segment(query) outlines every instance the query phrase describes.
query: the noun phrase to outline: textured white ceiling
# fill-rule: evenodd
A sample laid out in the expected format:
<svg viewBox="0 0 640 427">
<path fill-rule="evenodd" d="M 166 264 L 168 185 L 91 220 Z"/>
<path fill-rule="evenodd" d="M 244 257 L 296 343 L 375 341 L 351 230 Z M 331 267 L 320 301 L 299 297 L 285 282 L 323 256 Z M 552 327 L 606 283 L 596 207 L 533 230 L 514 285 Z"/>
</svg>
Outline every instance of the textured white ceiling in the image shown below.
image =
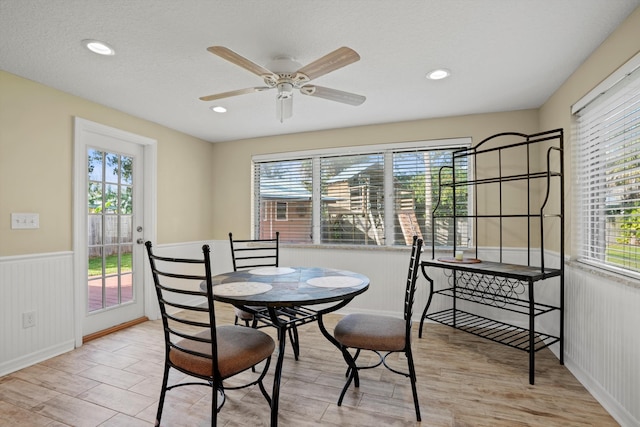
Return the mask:
<svg viewBox="0 0 640 427">
<path fill-rule="evenodd" d="M 197 0 L 0 0 L 0 69 L 212 142 L 342 127 L 539 107 L 639 4 L 638 0 Z M 275 118 L 275 91 L 259 92 L 211 102 L 199 101 L 199 96 L 262 85 L 261 78 L 206 51 L 211 45 L 223 45 L 263 66 L 279 55 L 291 56 L 304 65 L 343 45 L 358 51 L 362 60 L 312 81 L 319 85 L 364 95 L 368 99 L 359 107 L 294 94 L 293 117 L 281 123 Z M 81 40 L 89 38 L 109 42 L 116 50 L 116 56 L 102 58 L 81 47 Z M 452 70 L 452 77 L 443 81 L 428 81 L 424 73 L 439 66 Z M 215 104 L 226 106 L 228 113 L 222 115 L 211 112 L 208 107 Z"/>
</svg>

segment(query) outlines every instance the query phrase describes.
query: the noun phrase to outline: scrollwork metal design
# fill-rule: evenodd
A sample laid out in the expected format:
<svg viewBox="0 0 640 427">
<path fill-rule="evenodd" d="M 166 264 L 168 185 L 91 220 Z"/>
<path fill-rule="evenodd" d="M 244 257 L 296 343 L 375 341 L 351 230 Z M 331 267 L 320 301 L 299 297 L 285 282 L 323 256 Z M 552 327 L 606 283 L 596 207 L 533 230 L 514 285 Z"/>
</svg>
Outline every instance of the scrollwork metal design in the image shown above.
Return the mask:
<svg viewBox="0 0 640 427">
<path fill-rule="evenodd" d="M 526 282 L 515 279 L 483 274 L 474 273 L 462 271 L 456 271 L 455 276 L 455 284 L 453 270 L 446 270 L 445 273 L 450 287 L 454 287 L 461 292 L 464 299 L 496 307 L 504 307 L 515 299 L 519 301 L 526 291 Z"/>
</svg>

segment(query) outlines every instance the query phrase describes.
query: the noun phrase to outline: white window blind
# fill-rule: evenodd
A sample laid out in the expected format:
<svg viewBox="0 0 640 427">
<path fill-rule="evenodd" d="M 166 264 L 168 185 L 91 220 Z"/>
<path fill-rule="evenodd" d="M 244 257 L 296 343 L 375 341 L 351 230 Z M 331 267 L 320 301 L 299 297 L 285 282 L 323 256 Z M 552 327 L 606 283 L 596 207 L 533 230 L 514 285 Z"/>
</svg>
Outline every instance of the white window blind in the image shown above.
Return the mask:
<svg viewBox="0 0 640 427">
<path fill-rule="evenodd" d="M 294 160 L 254 163 L 254 217 L 256 221 L 256 231 L 255 235 L 262 239 L 269 238 L 275 238 L 275 233 L 280 231 L 280 242 L 289 242 L 312 243 L 312 164 L 311 159 Z"/>
<path fill-rule="evenodd" d="M 453 209 L 453 193 L 450 187 L 442 187 L 444 194 L 438 194 L 439 188 L 438 180 L 440 169 L 444 167 L 442 177 L 445 184 L 451 182 L 451 174 L 453 162 L 453 149 L 433 149 L 429 150 L 401 151 L 393 153 L 394 220 L 395 224 L 394 242 L 399 243 L 403 241 L 410 245 L 411 236 L 415 233 L 430 243 L 433 225 L 431 215 L 434 208 L 440 199 L 440 213 L 446 212 L 451 216 Z M 468 214 L 468 193 L 466 188 L 458 188 L 456 196 L 456 214 L 464 218 L 458 219 L 458 239 L 457 246 L 468 245 L 468 219 L 463 217 Z M 440 246 L 453 246 L 453 224 L 436 223 L 435 238 Z M 456 160 L 456 181 L 467 181 L 468 164 L 466 157 Z"/>
<path fill-rule="evenodd" d="M 321 189 L 321 223 L 322 243 L 342 244 L 385 245 L 384 224 L 384 155 L 379 153 L 366 154 L 347 156 L 325 157 L 320 159 Z"/>
<path fill-rule="evenodd" d="M 451 166 L 454 151 L 469 145 L 469 137 L 452 140 L 428 141 L 333 149 L 276 155 L 254 156 L 254 235 L 263 238 L 271 238 L 278 230 L 281 242 L 298 243 L 364 245 L 410 245 L 412 237 L 415 233 L 429 243 L 431 238 L 431 213 L 438 199 L 438 172 L 441 166 Z M 438 245 L 452 245 L 453 223 L 438 226 Z M 456 200 L 458 214 L 466 212 L 469 200 L 465 193 Z M 456 163 L 457 179 L 466 179 L 467 167 Z M 451 197 L 444 196 L 450 204 Z"/>
<path fill-rule="evenodd" d="M 576 127 L 577 143 L 574 152 L 576 175 L 576 205 L 578 244 L 578 260 L 620 272 L 632 272 L 635 276 L 640 270 L 640 69 L 636 69 L 618 82 L 605 93 L 576 113 Z"/>
</svg>

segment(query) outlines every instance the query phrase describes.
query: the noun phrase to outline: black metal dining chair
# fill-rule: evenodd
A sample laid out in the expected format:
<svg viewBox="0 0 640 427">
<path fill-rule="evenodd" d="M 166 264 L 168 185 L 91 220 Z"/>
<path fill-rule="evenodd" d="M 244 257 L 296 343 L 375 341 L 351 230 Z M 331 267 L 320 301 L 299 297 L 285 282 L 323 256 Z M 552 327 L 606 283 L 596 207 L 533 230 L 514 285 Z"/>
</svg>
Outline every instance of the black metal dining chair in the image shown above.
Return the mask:
<svg viewBox="0 0 640 427">
<path fill-rule="evenodd" d="M 229 239 L 234 271 L 254 269 L 264 267 L 279 267 L 279 232 L 275 232 L 275 238 L 250 239 L 234 239 L 232 232 L 229 232 Z M 235 316 L 235 325 L 240 321 L 244 321 L 246 326 L 250 325 L 254 328 L 258 327 L 258 321 L 261 320 L 268 325 L 272 323 L 268 320 L 269 316 L 265 308 L 259 309 L 257 308 L 253 311 L 258 311 L 257 315 L 234 306 Z M 294 354 L 295 360 L 298 360 L 299 352 L 299 344 L 297 327 L 294 323 L 287 329 Z M 291 319 L 295 318 L 296 309 L 294 308 L 280 308 L 277 313 Z"/>
<path fill-rule="evenodd" d="M 160 426 L 166 392 L 174 388 L 191 385 L 204 385 L 212 388 L 211 426 L 217 426 L 217 414 L 225 403 L 225 390 L 233 390 L 257 385 L 271 407 L 271 399 L 263 384 L 275 347 L 274 339 L 260 330 L 234 325 L 217 326 L 211 278 L 210 249 L 207 244 L 202 247 L 203 257 L 198 259 L 172 258 L 154 255 L 151 241 L 146 241 L 146 246 L 162 318 L 165 344 L 165 357 L 163 378 L 155 425 Z M 224 381 L 264 362 L 263 369 L 237 385 L 226 387 Z M 203 381 L 190 381 L 167 385 L 171 368 Z M 202 290 L 202 283 L 206 283 L 206 289 Z"/>
<path fill-rule="evenodd" d="M 413 236 L 410 261 L 404 296 L 404 315 L 403 319 L 387 316 L 368 314 L 348 314 L 338 322 L 334 330 L 334 337 L 340 345 L 343 356 L 348 365 L 346 383 L 343 388 L 338 401 L 338 406 L 341 406 L 345 393 L 353 380 L 355 387 L 359 387 L 359 370 L 374 368 L 382 364 L 394 373 L 409 377 L 411 384 L 417 421 L 421 421 L 416 384 L 416 375 L 411 347 L 412 308 L 414 303 L 418 268 L 420 264 L 420 257 L 423 240 Z M 403 372 L 390 367 L 386 359 L 391 353 L 405 353 L 409 372 Z M 376 364 L 363 366 L 357 364 L 358 357 L 363 349 L 375 352 L 379 356 L 379 360 Z M 355 354 L 351 355 L 348 349 L 355 349 Z"/>
<path fill-rule="evenodd" d="M 234 239 L 230 231 L 229 236 L 233 267 L 233 271 L 263 267 L 278 267 L 279 263 L 279 232 L 276 232 L 276 237 L 271 239 L 244 240 Z M 240 308 L 234 307 L 235 317 L 235 325 L 240 321 L 244 321 L 246 326 L 257 320 L 253 314 Z"/>
</svg>

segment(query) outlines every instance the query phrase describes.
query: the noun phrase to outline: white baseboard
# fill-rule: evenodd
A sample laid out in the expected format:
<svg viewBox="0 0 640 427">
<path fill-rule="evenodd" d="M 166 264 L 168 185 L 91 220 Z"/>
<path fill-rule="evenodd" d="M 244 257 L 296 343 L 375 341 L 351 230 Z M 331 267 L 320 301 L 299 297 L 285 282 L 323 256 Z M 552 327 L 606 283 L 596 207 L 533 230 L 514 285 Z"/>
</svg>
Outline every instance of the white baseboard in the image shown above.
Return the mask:
<svg viewBox="0 0 640 427">
<path fill-rule="evenodd" d="M 589 392 L 622 427 L 640 427 L 640 420 L 637 420 L 596 381 L 569 358 L 565 357 L 565 365 L 576 378 Z"/>
<path fill-rule="evenodd" d="M 1 364 L 0 365 L 0 377 L 11 373 L 46 360 L 75 349 L 74 339 L 71 339 L 47 348 L 42 349 L 36 352 L 24 355 L 18 358 L 13 359 Z"/>
</svg>

